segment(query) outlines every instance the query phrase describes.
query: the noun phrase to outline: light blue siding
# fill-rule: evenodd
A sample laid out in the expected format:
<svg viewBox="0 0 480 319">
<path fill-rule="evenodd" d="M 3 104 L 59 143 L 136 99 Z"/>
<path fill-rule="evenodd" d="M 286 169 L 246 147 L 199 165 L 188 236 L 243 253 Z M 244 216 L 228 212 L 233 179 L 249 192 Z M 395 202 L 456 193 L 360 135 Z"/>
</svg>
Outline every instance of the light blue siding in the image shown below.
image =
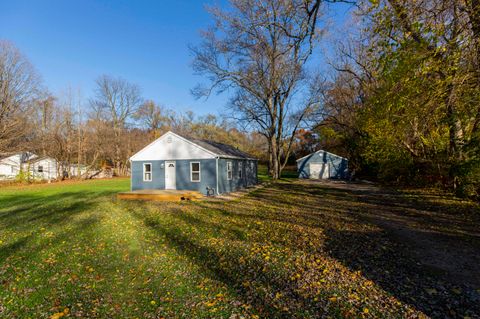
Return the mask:
<svg viewBox="0 0 480 319">
<path fill-rule="evenodd" d="M 187 160 L 176 160 L 176 190 L 195 190 L 205 194 L 207 186 L 213 188 L 219 193 L 226 193 L 257 184 L 257 161 L 253 160 L 229 159 L 219 158 L 218 161 L 218 191 L 217 188 L 217 178 L 216 171 L 217 159 Z M 132 190 L 151 189 L 165 189 L 165 168 L 163 167 L 166 161 L 160 160 L 153 161 L 132 161 L 132 175 L 131 180 Z M 200 162 L 200 182 L 192 182 L 190 174 L 190 162 Z M 143 163 L 152 163 L 152 181 L 149 182 L 143 181 Z M 232 180 L 227 180 L 227 162 L 232 162 Z M 239 176 L 239 162 L 243 163 L 242 168 L 242 177 Z"/>
<path fill-rule="evenodd" d="M 218 185 L 218 191 L 221 193 L 226 193 L 257 184 L 257 161 L 253 160 L 227 159 L 225 158 L 219 158 L 218 169 L 219 178 Z M 227 170 L 227 162 L 232 162 L 232 179 L 228 181 Z M 239 172 L 239 163 L 242 163 L 242 176 L 240 179 Z"/>
<path fill-rule="evenodd" d="M 149 189 L 165 189 L 165 172 L 164 168 L 161 168 L 161 164 L 164 164 L 164 161 L 158 160 L 153 161 L 131 161 L 131 184 L 132 190 Z M 143 181 L 143 163 L 152 163 L 152 181 L 148 182 Z"/>
<path fill-rule="evenodd" d="M 330 172 L 330 178 L 335 179 L 344 179 L 348 178 L 348 162 L 345 158 L 326 152 L 322 151 L 318 151 L 309 155 L 302 159 L 297 162 L 297 167 L 298 173 L 300 178 L 310 178 L 310 173 L 309 164 L 311 163 L 326 164 L 330 164 L 328 165 Z"/>
<path fill-rule="evenodd" d="M 216 189 L 216 160 L 214 159 L 202 160 L 176 160 L 176 189 L 181 190 L 195 190 L 200 192 L 206 195 L 206 186 Z M 200 182 L 192 182 L 190 174 L 190 162 L 200 162 Z"/>
<path fill-rule="evenodd" d="M 176 190 L 196 190 L 206 195 L 206 186 L 216 188 L 216 159 L 193 160 L 176 160 Z M 162 160 L 156 160 L 154 161 L 132 161 L 132 175 L 131 179 L 132 183 L 132 190 L 151 189 L 165 189 L 165 168 L 161 166 L 166 162 Z M 192 182 L 190 174 L 190 162 L 200 162 L 200 182 Z M 152 181 L 150 182 L 143 181 L 143 163 L 152 163 Z"/>
</svg>

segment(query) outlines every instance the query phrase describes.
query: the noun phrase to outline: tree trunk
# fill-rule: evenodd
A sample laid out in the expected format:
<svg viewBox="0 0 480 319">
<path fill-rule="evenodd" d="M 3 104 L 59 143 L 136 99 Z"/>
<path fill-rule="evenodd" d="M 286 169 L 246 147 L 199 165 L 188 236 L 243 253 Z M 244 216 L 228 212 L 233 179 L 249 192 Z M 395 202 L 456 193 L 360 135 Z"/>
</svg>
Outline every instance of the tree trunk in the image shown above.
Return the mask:
<svg viewBox="0 0 480 319">
<path fill-rule="evenodd" d="M 480 0 L 469 0 L 465 2 L 467 3 L 469 19 L 471 27 L 473 39 L 475 59 L 474 64 L 476 80 L 478 86 L 480 86 Z M 479 138 L 476 134 L 480 134 L 480 109 L 479 104 L 477 99 L 473 104 L 477 109 L 473 126 L 472 130 L 472 134 L 474 139 Z"/>
<path fill-rule="evenodd" d="M 118 127 L 114 127 L 115 137 L 115 143 L 114 148 L 115 146 L 114 155 L 114 171 L 117 176 L 118 176 L 121 174 L 120 169 L 121 171 L 120 148 L 120 134 L 119 129 Z"/>
<path fill-rule="evenodd" d="M 279 173 L 278 175 L 279 169 L 278 154 L 278 150 L 277 139 L 275 135 L 271 135 L 269 143 L 271 148 L 270 161 L 270 166 L 271 174 L 270 174 L 273 180 L 277 180 L 279 177 Z"/>
</svg>

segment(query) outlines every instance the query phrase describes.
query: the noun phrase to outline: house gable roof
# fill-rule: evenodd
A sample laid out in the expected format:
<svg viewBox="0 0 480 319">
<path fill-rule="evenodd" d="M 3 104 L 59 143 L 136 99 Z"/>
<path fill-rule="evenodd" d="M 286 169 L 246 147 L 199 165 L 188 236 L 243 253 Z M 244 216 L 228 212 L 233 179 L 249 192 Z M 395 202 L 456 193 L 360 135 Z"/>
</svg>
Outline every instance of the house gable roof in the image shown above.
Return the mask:
<svg viewBox="0 0 480 319">
<path fill-rule="evenodd" d="M 216 154 L 200 146 L 181 136 L 169 131 L 145 147 L 130 158 L 131 161 L 165 160 L 196 159 L 204 159 L 215 158 Z"/>
<path fill-rule="evenodd" d="M 151 143 L 135 154 L 129 159 L 132 161 L 162 160 L 199 159 L 206 159 L 220 157 L 229 158 L 252 159 L 252 157 L 232 146 L 208 140 L 189 139 L 169 131 L 156 140 Z"/>
</svg>

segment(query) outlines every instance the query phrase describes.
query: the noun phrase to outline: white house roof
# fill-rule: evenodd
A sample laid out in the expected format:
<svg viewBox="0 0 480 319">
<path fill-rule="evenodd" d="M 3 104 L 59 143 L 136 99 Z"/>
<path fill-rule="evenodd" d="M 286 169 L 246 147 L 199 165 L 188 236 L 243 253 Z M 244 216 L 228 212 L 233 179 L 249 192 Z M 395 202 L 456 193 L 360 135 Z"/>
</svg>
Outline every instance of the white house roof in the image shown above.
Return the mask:
<svg viewBox="0 0 480 319">
<path fill-rule="evenodd" d="M 199 140 L 186 138 L 169 131 L 145 147 L 130 158 L 131 161 L 164 160 L 198 159 L 209 159 L 218 157 L 229 158 L 252 159 L 249 155 L 237 149 L 232 146 L 207 140 Z"/>
<path fill-rule="evenodd" d="M 17 153 L 0 156 L 0 163 L 10 165 L 12 165 L 12 163 L 16 165 L 21 165 L 19 164 L 24 163 L 27 161 L 38 157 L 36 154 L 28 152 L 19 152 Z"/>
<path fill-rule="evenodd" d="M 49 156 L 36 156 L 24 162 L 27 163 L 35 163 L 37 162 L 46 160 L 47 161 L 56 161 L 55 159 Z"/>
</svg>

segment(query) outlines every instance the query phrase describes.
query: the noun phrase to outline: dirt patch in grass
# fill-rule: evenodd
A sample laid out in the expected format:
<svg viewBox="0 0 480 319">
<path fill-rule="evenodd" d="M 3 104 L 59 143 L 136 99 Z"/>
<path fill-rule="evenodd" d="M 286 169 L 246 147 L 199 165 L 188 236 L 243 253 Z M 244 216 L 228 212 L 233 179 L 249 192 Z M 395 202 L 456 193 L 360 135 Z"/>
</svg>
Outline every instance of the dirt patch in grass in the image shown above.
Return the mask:
<svg viewBox="0 0 480 319">
<path fill-rule="evenodd" d="M 462 200 L 436 190 L 420 192 L 418 190 L 402 191 L 391 189 L 383 189 L 371 184 L 337 182 L 333 181 L 318 182 L 326 187 L 343 191 L 351 195 L 355 201 L 360 201 L 363 205 L 355 213 L 385 230 L 397 241 L 405 244 L 420 263 L 434 272 L 442 273 L 446 280 L 464 285 L 480 288 L 480 272 L 478 266 L 480 262 L 480 207 L 476 203 Z"/>
</svg>

